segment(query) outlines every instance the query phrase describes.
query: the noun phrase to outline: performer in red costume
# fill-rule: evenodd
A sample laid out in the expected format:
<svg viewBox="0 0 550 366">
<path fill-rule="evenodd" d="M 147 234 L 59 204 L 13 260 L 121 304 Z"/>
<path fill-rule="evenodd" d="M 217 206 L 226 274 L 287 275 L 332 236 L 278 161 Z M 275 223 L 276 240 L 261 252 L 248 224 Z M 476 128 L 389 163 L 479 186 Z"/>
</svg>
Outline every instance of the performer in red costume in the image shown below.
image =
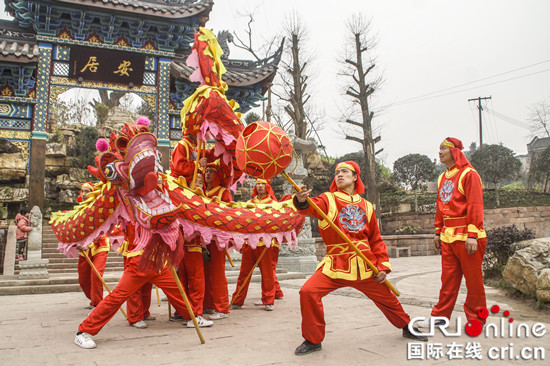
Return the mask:
<svg viewBox="0 0 550 366">
<path fill-rule="evenodd" d="M 203 306 L 205 291 L 205 282 L 204 265 L 202 252 L 203 250 L 200 238 L 196 238 L 185 242 L 184 247 L 184 256 L 178 267 L 178 274 L 192 307 L 199 327 L 209 327 L 213 325 L 212 321 L 208 320 L 203 317 Z M 194 323 L 190 318 L 189 314 L 186 310 L 182 315 L 177 310 L 169 321 L 185 320 L 183 324 L 190 328 L 194 328 Z M 196 188 L 204 189 L 203 173 L 199 168 L 197 175 L 195 185 Z"/>
<path fill-rule="evenodd" d="M 235 291 L 232 296 L 235 300 L 233 302 L 232 308 L 237 309 L 242 308 L 245 301 L 250 281 L 244 281 L 260 256 L 265 249 L 265 243 L 260 241 L 254 250 L 246 243 L 242 248 L 242 255 L 240 271 Z M 262 294 L 261 299 L 254 304 L 262 307 L 263 304 L 265 310 L 270 311 L 274 310 L 275 290 L 275 272 L 273 264 L 273 246 L 279 246 L 276 240 L 273 240 L 270 247 L 265 252 L 258 265 L 261 273 L 261 282 Z M 248 202 L 255 203 L 268 204 L 278 201 L 268 180 L 258 179 L 253 191 L 253 198 Z M 237 291 L 240 291 L 237 296 Z"/>
<path fill-rule="evenodd" d="M 147 328 L 147 324 L 144 320 L 156 320 L 155 316 L 151 314 L 149 310 L 151 302 L 152 283 L 146 283 L 140 288 L 130 295 L 126 302 L 127 306 L 127 312 L 128 322 L 130 325 L 139 329 L 143 329 Z M 143 250 L 139 251 L 128 251 L 128 242 L 126 239 L 120 247 L 119 250 L 124 258 L 124 264 L 126 267 L 126 262 L 133 257 L 139 256 L 143 254 Z"/>
<path fill-rule="evenodd" d="M 195 170 L 195 161 L 197 158 L 197 151 L 196 136 L 187 133 L 179 142 L 172 152 L 170 164 L 170 175 L 176 178 L 180 176 L 184 177 L 188 187 L 192 184 L 193 175 Z M 199 159 L 199 164 L 201 168 L 205 167 L 207 163 L 214 160 L 214 151 L 213 149 L 204 151 Z"/>
<path fill-rule="evenodd" d="M 294 204 L 302 214 L 319 218 L 319 230 L 327 248 L 327 254 L 318 265 L 316 271 L 306 282 L 300 290 L 300 302 L 302 317 L 302 336 L 306 339 L 295 351 L 295 355 L 303 355 L 323 349 L 321 344 L 325 334 L 325 325 L 322 298 L 330 292 L 343 287 L 352 287 L 360 291 L 373 301 L 391 323 L 402 330 L 404 337 L 427 342 L 427 337 L 413 335 L 408 328 L 410 317 L 403 309 L 397 298 L 384 283 L 387 274 L 391 269 L 385 243 L 382 241 L 372 204 L 358 195 L 364 193 L 365 188 L 360 178 L 360 169 L 357 163 L 349 160 L 336 165 L 335 177 L 329 191 L 311 199 L 381 272 L 374 276 L 371 269 L 317 213 L 307 202 L 311 190 L 306 190 L 304 185 L 294 198 Z"/>
<path fill-rule="evenodd" d="M 211 314 L 209 319 L 214 320 L 222 319 L 228 317 L 229 311 L 229 305 L 227 281 L 225 270 L 225 251 L 218 248 L 216 243 L 213 240 L 206 248 L 210 260 L 204 263 L 205 277 L 205 281 L 204 312 Z M 209 198 L 217 198 L 225 202 L 232 202 L 232 197 L 230 191 L 220 185 L 221 180 L 218 173 L 219 163 L 219 159 L 215 162 L 207 165 L 205 173 L 205 196 Z"/>
<path fill-rule="evenodd" d="M 79 257 L 77 270 L 78 274 L 78 281 L 81 288 L 85 295 L 90 301 L 89 305 L 85 308 L 92 309 L 96 307 L 103 298 L 103 285 L 101 281 L 94 272 L 85 257 L 82 251 Z M 108 237 L 102 237 L 90 246 L 85 252 L 99 273 L 103 276 L 106 264 L 108 252 L 110 251 L 110 243 Z M 82 184 L 77 201 L 77 202 L 86 201 L 89 195 L 94 189 L 92 182 L 87 182 Z"/>
<path fill-rule="evenodd" d="M 439 178 L 435 226 L 434 249 L 442 253 L 442 272 L 441 279 L 442 285 L 439 296 L 439 300 L 432 310 L 431 315 L 450 319 L 458 294 L 463 275 L 467 289 L 467 296 L 464 305 L 464 310 L 468 321 L 477 320 L 484 324 L 485 320 L 478 317 L 477 313 L 479 309 L 486 308 L 486 301 L 482 273 L 482 263 L 486 247 L 486 234 L 483 224 L 483 198 L 482 183 L 479 175 L 461 151 L 464 147 L 459 139 L 447 137 L 440 145 L 439 156 L 440 162 L 446 165 L 447 169 Z M 428 327 L 431 320 L 427 319 L 416 324 L 422 327 Z"/>
<path fill-rule="evenodd" d="M 139 289 L 145 284 L 149 282 L 154 284 L 161 288 L 177 311 L 182 314 L 186 311 L 186 307 L 170 270 L 167 266 L 160 271 L 150 270 L 143 272 L 138 269 L 141 256 L 128 257 L 125 264 L 124 272 L 116 288 L 99 303 L 79 326 L 75 340 L 75 344 L 85 349 L 95 348 L 96 346 L 92 336 L 97 334 L 108 322 L 115 314 L 121 306 L 130 296 L 134 292 Z M 126 230 L 128 243 L 128 250 L 132 252 L 135 248 L 135 228 L 132 223 L 128 223 Z"/>
</svg>

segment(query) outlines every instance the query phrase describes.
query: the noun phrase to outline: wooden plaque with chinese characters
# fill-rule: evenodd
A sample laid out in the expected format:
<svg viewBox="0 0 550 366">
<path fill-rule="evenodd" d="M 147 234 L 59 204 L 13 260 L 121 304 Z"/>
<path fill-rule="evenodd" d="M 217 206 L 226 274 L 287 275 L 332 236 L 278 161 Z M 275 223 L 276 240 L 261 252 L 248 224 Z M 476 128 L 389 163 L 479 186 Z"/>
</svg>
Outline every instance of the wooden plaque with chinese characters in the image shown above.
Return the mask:
<svg viewBox="0 0 550 366">
<path fill-rule="evenodd" d="M 76 79 L 80 77 L 87 81 L 93 81 L 112 82 L 128 84 L 130 82 L 137 86 L 143 84 L 143 78 L 145 62 L 145 55 L 130 52 L 126 52 L 95 48 L 91 48 L 75 46 L 71 47 L 70 58 L 70 70 L 69 77 Z"/>
</svg>

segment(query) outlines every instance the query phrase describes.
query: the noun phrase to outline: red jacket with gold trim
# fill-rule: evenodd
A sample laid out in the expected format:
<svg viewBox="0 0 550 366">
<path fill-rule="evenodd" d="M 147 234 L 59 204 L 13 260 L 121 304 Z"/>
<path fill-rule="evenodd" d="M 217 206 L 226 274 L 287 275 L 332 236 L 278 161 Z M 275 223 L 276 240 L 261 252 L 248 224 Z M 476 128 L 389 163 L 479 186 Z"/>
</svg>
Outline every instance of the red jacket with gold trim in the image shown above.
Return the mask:
<svg viewBox="0 0 550 366">
<path fill-rule="evenodd" d="M 440 235 L 442 241 L 448 243 L 452 243 L 456 241 L 466 241 L 467 237 L 479 239 L 485 238 L 486 234 L 483 225 L 483 195 L 481 178 L 475 169 L 468 167 L 458 168 L 456 164 L 449 168 L 439 177 L 436 216 L 435 221 L 436 235 Z"/>
<path fill-rule="evenodd" d="M 205 196 L 208 198 L 217 198 L 222 201 L 228 203 L 232 201 L 232 197 L 230 191 L 227 189 L 221 186 L 217 186 L 212 188 L 205 191 Z"/>
<path fill-rule="evenodd" d="M 314 202 L 358 248 L 379 270 L 390 272 L 391 268 L 386 246 L 381 237 L 372 204 L 357 194 L 351 195 L 339 190 L 333 193 L 327 192 L 317 197 L 311 198 Z M 371 277 L 373 273 L 371 269 L 339 235 L 327 222 L 323 220 L 311 206 L 301 210 L 297 205 L 298 210 L 303 214 L 319 218 L 319 227 L 320 233 L 326 245 L 326 255 L 318 265 L 317 269 L 322 268 L 322 273 L 331 278 L 351 280 L 364 279 Z"/>
<path fill-rule="evenodd" d="M 190 185 L 193 178 L 195 167 L 195 161 L 197 157 L 197 148 L 195 143 L 191 138 L 184 136 L 178 143 L 172 152 L 170 164 L 170 175 L 176 178 L 182 176 L 186 179 L 187 185 Z M 204 156 L 207 157 L 207 162 L 215 159 L 213 149 L 204 151 Z"/>
<path fill-rule="evenodd" d="M 86 251 L 87 254 L 91 257 L 92 257 L 101 252 L 109 252 L 111 247 L 110 242 L 110 241 L 107 236 L 102 236 L 95 242 L 91 243 Z M 84 253 L 80 253 L 81 256 L 84 256 Z"/>
<path fill-rule="evenodd" d="M 279 202 L 268 195 L 268 194 L 262 198 L 260 198 L 257 196 L 254 197 L 250 200 L 248 202 L 256 204 L 269 204 Z M 272 239 L 271 243 L 271 247 L 280 247 L 280 245 L 276 239 Z M 262 246 L 266 245 L 265 244 L 264 242 L 260 240 L 257 245 L 257 247 Z"/>
</svg>

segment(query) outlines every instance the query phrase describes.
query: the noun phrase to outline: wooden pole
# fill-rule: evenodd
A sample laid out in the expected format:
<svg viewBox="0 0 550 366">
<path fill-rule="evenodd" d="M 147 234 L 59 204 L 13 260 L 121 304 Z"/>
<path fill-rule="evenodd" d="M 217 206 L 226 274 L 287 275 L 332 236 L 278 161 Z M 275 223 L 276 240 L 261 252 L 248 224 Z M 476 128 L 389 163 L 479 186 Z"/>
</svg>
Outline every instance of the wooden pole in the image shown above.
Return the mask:
<svg viewBox="0 0 550 366">
<path fill-rule="evenodd" d="M 224 251 L 226 256 L 232 267 L 235 267 L 234 262 L 232 261 L 231 257 L 228 252 L 227 249 L 224 248 Z"/>
<path fill-rule="evenodd" d="M 230 306 L 231 307 L 236 299 L 251 277 L 255 268 L 256 268 L 263 257 L 268 248 L 266 245 L 264 249 L 256 261 L 253 267 L 245 279 L 241 287 L 237 289 L 237 290 L 231 301 Z"/>
<path fill-rule="evenodd" d="M 94 265 L 90 259 L 86 251 L 81 252 L 86 259 L 91 268 L 108 292 L 110 293 L 112 292 L 109 287 L 106 283 L 103 278 Z M 127 315 L 124 310 L 121 308 L 119 309 L 126 319 L 128 319 Z"/>
<path fill-rule="evenodd" d="M 174 266 L 170 266 L 170 269 L 182 297 L 186 306 L 188 312 L 194 324 L 194 326 L 202 344 L 205 344 L 205 341 L 199 327 L 193 311 L 190 304 L 186 294 L 184 290 L 177 274 Z"/>
<path fill-rule="evenodd" d="M 372 264 L 372 263 L 351 241 L 326 215 L 308 196 L 307 201 L 310 205 L 337 233 L 357 254 L 361 259 L 363 259 L 375 274 L 378 274 L 379 272 L 378 268 Z M 290 182 L 298 192 L 302 190 L 292 179 L 285 171 L 280 174 Z M 400 295 L 399 291 L 386 279 L 384 282 L 388 287 L 396 296 Z"/>
<path fill-rule="evenodd" d="M 195 188 L 196 180 L 198 172 L 199 162 L 202 153 L 204 141 L 203 140 L 199 140 L 198 147 L 197 156 L 195 161 L 195 165 L 193 177 L 191 186 L 191 190 L 194 190 Z"/>
<path fill-rule="evenodd" d="M 159 290 L 157 286 L 155 285 L 156 292 L 157 298 L 158 307 L 162 306 L 161 305 L 161 302 L 159 294 Z"/>
</svg>

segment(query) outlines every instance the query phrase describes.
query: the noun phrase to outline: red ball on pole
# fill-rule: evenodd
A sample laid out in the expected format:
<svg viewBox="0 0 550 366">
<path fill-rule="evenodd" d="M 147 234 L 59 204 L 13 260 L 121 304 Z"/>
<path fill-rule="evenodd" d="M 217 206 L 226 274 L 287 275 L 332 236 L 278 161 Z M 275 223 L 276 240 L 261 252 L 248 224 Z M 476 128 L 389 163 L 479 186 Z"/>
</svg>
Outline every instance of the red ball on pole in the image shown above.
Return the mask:
<svg viewBox="0 0 550 366">
<path fill-rule="evenodd" d="M 247 174 L 255 178 L 264 179 L 270 179 L 281 173 L 292 161 L 293 148 L 289 137 L 281 128 L 268 122 L 262 121 L 258 121 L 252 123 L 245 128 L 237 140 L 236 149 L 236 156 L 237 166 Z"/>
</svg>

